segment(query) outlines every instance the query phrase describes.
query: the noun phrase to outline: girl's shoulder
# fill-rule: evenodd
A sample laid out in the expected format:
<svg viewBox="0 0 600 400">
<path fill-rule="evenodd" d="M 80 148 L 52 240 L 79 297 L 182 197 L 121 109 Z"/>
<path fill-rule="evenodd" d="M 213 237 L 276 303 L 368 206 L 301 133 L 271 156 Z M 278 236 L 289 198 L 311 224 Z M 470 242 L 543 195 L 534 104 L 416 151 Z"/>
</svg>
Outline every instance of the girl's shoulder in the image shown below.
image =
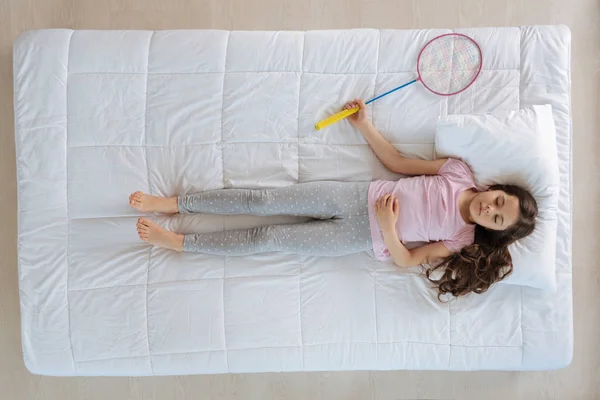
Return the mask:
<svg viewBox="0 0 600 400">
<path fill-rule="evenodd" d="M 446 162 L 442 166 L 439 171 L 439 175 L 465 179 L 465 178 L 473 182 L 473 173 L 470 167 L 464 162 L 458 159 L 454 158 L 448 158 Z"/>
<path fill-rule="evenodd" d="M 474 243 L 475 235 L 475 225 L 471 224 L 466 224 L 455 232 L 451 238 L 443 241 L 447 248 L 453 252 L 459 252 L 465 247 L 470 245 Z"/>
</svg>

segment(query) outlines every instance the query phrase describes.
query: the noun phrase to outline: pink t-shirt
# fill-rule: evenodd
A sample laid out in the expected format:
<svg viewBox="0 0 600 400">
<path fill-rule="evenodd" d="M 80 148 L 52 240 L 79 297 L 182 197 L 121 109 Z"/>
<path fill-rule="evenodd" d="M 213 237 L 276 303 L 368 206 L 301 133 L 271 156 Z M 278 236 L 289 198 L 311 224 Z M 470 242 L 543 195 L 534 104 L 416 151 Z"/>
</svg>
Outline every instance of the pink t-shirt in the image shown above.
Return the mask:
<svg viewBox="0 0 600 400">
<path fill-rule="evenodd" d="M 396 226 L 396 231 L 401 242 L 433 242 L 442 241 L 451 252 L 458 252 L 464 247 L 473 243 L 475 226 L 464 221 L 458 207 L 458 198 L 461 193 L 470 189 L 477 189 L 471 170 L 464 162 L 456 159 L 448 159 L 440 169 L 438 175 L 404 178 L 397 181 L 375 181 L 370 184 L 368 194 L 369 217 L 375 257 L 380 260 L 390 259 L 390 255 L 385 245 L 382 233 L 376 218 L 374 207 L 375 201 L 386 194 L 392 194 L 396 196 L 399 202 L 399 217 Z"/>
</svg>

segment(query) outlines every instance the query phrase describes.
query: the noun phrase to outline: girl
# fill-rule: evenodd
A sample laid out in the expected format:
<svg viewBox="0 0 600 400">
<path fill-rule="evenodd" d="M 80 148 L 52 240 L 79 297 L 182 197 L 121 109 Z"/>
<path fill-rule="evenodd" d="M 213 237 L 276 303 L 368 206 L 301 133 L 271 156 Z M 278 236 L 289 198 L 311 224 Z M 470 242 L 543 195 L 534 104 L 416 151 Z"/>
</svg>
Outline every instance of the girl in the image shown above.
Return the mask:
<svg viewBox="0 0 600 400">
<path fill-rule="evenodd" d="M 137 225 L 139 237 L 150 244 L 168 249 L 228 256 L 240 256 L 263 252 L 280 251 L 320 256 L 336 256 L 371 250 L 379 260 L 390 259 L 401 268 L 437 262 L 425 271 L 427 278 L 438 286 L 438 297 L 448 292 L 455 296 L 484 292 L 494 283 L 501 280 L 512 271 L 512 261 L 507 247 L 513 242 L 530 234 L 534 230 L 537 206 L 532 196 L 522 188 L 506 185 L 491 186 L 487 191 L 479 191 L 468 166 L 457 159 L 417 160 L 404 158 L 374 127 L 368 119 L 364 101 L 357 99 L 347 104 L 345 108 L 360 107 L 359 112 L 349 117 L 350 122 L 359 130 L 383 164 L 395 173 L 416 176 L 395 181 L 353 182 L 316 182 L 299 184 L 281 188 L 256 190 L 238 189 L 217 190 L 170 198 L 161 198 L 135 191 L 130 197 L 130 205 L 143 212 L 240 214 L 309 216 L 315 218 L 310 223 L 266 226 L 255 229 L 184 235 L 168 231 L 146 218 L 139 218 Z M 407 242 L 432 242 L 410 251 L 403 245 Z"/>
</svg>

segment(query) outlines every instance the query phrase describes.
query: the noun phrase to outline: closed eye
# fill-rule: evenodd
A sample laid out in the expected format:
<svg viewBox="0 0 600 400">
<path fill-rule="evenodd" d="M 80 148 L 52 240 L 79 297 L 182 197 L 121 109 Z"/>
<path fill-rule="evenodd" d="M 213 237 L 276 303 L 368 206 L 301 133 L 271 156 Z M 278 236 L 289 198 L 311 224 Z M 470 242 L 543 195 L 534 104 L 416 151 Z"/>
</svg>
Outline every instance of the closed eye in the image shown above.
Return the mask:
<svg viewBox="0 0 600 400">
<path fill-rule="evenodd" d="M 497 197 L 495 202 L 496 206 L 501 207 L 504 205 L 504 200 L 503 196 L 501 199 L 501 197 Z"/>
</svg>

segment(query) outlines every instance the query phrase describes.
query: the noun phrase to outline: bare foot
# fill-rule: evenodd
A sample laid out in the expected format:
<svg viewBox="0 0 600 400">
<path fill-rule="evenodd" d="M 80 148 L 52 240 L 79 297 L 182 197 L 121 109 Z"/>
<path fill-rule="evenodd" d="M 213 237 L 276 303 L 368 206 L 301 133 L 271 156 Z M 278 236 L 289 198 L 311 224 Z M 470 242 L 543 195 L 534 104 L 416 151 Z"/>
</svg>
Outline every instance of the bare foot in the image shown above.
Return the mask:
<svg viewBox="0 0 600 400">
<path fill-rule="evenodd" d="M 183 246 L 184 236 L 167 230 L 161 227 L 149 219 L 143 218 L 139 218 L 137 224 L 137 229 L 139 237 L 144 241 L 152 245 L 180 252 L 183 251 Z"/>
<path fill-rule="evenodd" d="M 171 197 L 169 198 L 153 196 L 144 193 L 140 191 L 137 191 L 130 195 L 129 202 L 130 206 L 142 212 L 158 212 L 166 214 L 174 214 L 178 212 L 177 197 Z"/>
</svg>

